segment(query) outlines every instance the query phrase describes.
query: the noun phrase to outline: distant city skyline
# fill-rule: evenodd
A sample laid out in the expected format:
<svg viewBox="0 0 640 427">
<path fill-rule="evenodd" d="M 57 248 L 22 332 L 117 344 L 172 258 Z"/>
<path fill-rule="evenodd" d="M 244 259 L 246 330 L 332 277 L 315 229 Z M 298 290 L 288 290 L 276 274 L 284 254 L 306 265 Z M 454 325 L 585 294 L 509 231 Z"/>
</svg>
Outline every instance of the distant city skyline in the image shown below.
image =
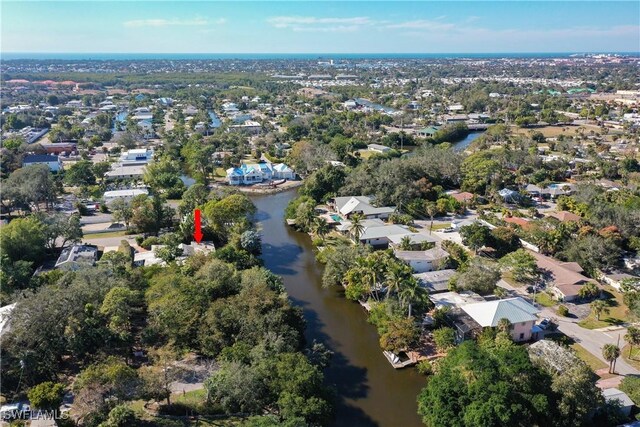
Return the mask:
<svg viewBox="0 0 640 427">
<path fill-rule="evenodd" d="M 62 2 L 2 1 L 1 52 L 60 53 L 246 53 L 423 53 L 636 52 L 640 51 L 640 1 L 500 2 L 409 2 L 397 1 L 375 2 L 180 2 L 154 1 L 130 2 Z"/>
</svg>

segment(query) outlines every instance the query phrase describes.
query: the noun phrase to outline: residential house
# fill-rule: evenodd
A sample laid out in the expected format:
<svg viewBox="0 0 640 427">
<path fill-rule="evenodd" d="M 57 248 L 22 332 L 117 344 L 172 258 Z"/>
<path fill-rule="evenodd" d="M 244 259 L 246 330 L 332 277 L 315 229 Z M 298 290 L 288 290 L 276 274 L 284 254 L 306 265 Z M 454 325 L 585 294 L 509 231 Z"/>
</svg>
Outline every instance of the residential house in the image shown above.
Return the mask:
<svg viewBox="0 0 640 427">
<path fill-rule="evenodd" d="M 394 207 L 374 207 L 371 203 L 371 198 L 366 196 L 349 196 L 345 197 L 335 197 L 331 203 L 332 208 L 343 217 L 348 218 L 354 214 L 359 214 L 368 219 L 377 218 L 386 219 L 395 212 L 396 208 Z"/>
<path fill-rule="evenodd" d="M 118 190 L 106 191 L 103 196 L 103 200 L 106 205 L 110 205 L 117 200 L 123 200 L 126 202 L 130 202 L 134 198 L 140 195 L 148 195 L 148 190 L 145 188 L 134 188 L 132 189 L 126 189 Z"/>
<path fill-rule="evenodd" d="M 55 267 L 62 270 L 75 271 L 85 268 L 94 266 L 97 260 L 98 250 L 96 246 L 84 244 L 75 244 L 75 245 L 64 248 L 56 262 Z"/>
<path fill-rule="evenodd" d="M 260 134 L 262 130 L 262 126 L 259 122 L 251 120 L 246 120 L 244 123 L 230 126 L 228 129 L 229 132 L 240 132 L 249 134 L 254 135 Z"/>
<path fill-rule="evenodd" d="M 531 226 L 530 220 L 524 218 L 516 217 L 504 217 L 503 219 L 506 223 L 511 224 L 513 224 L 519 226 L 524 229 L 526 229 Z"/>
<path fill-rule="evenodd" d="M 180 243 L 179 247 L 182 251 L 182 255 L 175 260 L 179 264 L 183 263 L 188 257 L 201 253 L 207 255 L 210 253 L 215 252 L 215 245 L 211 242 L 192 242 L 189 244 Z M 167 245 L 152 245 L 150 251 L 139 251 L 134 254 L 134 258 L 133 265 L 137 267 L 143 266 L 158 265 L 165 266 L 166 262 L 157 256 L 157 251 L 160 249 L 165 247 Z"/>
<path fill-rule="evenodd" d="M 500 300 L 488 301 L 462 305 L 460 308 L 484 328 L 498 326 L 501 319 L 507 319 L 511 324 L 510 332 L 512 339 L 516 342 L 522 342 L 531 340 L 533 331 L 537 318 L 538 309 L 520 297 L 516 297 Z"/>
<path fill-rule="evenodd" d="M 561 211 L 557 212 L 553 212 L 548 214 L 547 216 L 552 217 L 557 219 L 561 222 L 579 222 L 581 219 L 581 217 L 577 215 L 567 211 Z"/>
<path fill-rule="evenodd" d="M 273 178 L 278 179 L 283 179 L 292 180 L 296 179 L 296 174 L 292 168 L 283 163 L 273 165 Z"/>
<path fill-rule="evenodd" d="M 616 388 L 609 388 L 601 391 L 604 398 L 607 403 L 617 401 L 620 410 L 625 416 L 629 417 L 632 410 L 634 406 L 634 403 L 630 397 L 624 392 Z"/>
<path fill-rule="evenodd" d="M 247 185 L 259 183 L 265 181 L 269 181 L 273 179 L 295 179 L 296 176 L 294 170 L 282 163 L 274 165 L 268 162 L 259 162 L 261 163 L 243 164 L 241 166 L 227 169 L 227 180 L 230 185 Z"/>
<path fill-rule="evenodd" d="M 600 276 L 600 280 L 614 287 L 617 291 L 622 292 L 622 287 L 623 283 L 629 283 L 632 287 L 640 288 L 640 277 L 625 273 L 621 273 L 602 273 Z"/>
<path fill-rule="evenodd" d="M 131 165 L 114 164 L 112 167 L 112 170 L 105 173 L 105 178 L 108 180 L 137 180 L 142 179 L 145 169 L 145 165 L 139 165 L 135 164 Z"/>
<path fill-rule="evenodd" d="M 422 128 L 417 130 L 416 132 L 417 136 L 425 138 L 429 137 L 433 137 L 439 129 L 439 127 L 435 126 L 430 126 L 428 127 Z"/>
<path fill-rule="evenodd" d="M 46 144 L 42 145 L 43 149 L 49 154 L 66 155 L 76 152 L 77 148 L 77 143 L 53 143 L 51 144 Z"/>
<path fill-rule="evenodd" d="M 579 264 L 572 262 L 563 262 L 536 252 L 528 251 L 535 258 L 538 269 L 542 271 L 544 280 L 548 283 L 548 288 L 558 300 L 565 301 L 572 301 L 578 299 L 580 290 L 585 283 L 593 283 L 599 286 L 596 281 L 587 277 L 582 274 L 583 270 Z"/>
<path fill-rule="evenodd" d="M 420 286 L 428 290 L 429 294 L 439 293 L 448 291 L 448 285 L 451 279 L 456 273 L 456 271 L 452 269 L 445 269 L 443 270 L 436 270 L 413 274 L 413 276 L 417 279 Z"/>
<path fill-rule="evenodd" d="M 429 298 L 434 304 L 436 309 L 447 308 L 446 317 L 447 322 L 456 332 L 456 338 L 458 342 L 474 338 L 482 331 L 482 327 L 470 316 L 460 308 L 464 305 L 481 302 L 485 300 L 479 295 L 469 291 L 465 291 L 460 293 L 452 292 L 443 292 L 432 295 L 430 293 Z M 431 320 L 427 318 L 425 323 L 429 324 Z"/>
<path fill-rule="evenodd" d="M 31 154 L 25 156 L 23 160 L 23 167 L 35 165 L 47 165 L 50 171 L 55 172 L 59 172 L 62 168 L 62 163 L 57 155 L 41 154 Z"/>
<path fill-rule="evenodd" d="M 396 257 L 406 263 L 413 269 L 415 273 L 422 273 L 441 269 L 446 265 L 449 255 L 449 253 L 440 247 L 436 246 L 436 247 L 423 251 L 411 251 L 395 250 L 394 252 Z"/>
<path fill-rule="evenodd" d="M 154 153 L 152 149 L 132 149 L 122 153 L 120 157 L 120 163 L 123 165 L 142 164 L 146 164 L 152 160 Z"/>
<path fill-rule="evenodd" d="M 468 204 L 472 202 L 475 196 L 473 193 L 467 192 L 456 192 L 449 194 L 450 196 L 459 202 L 464 204 Z"/>
</svg>

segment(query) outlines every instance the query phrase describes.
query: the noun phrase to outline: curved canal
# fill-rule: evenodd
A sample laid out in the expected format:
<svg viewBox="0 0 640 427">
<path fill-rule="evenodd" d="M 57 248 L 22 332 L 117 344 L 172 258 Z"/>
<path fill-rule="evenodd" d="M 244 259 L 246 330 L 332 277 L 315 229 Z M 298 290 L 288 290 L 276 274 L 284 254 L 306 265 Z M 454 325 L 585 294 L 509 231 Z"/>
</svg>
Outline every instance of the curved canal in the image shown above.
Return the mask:
<svg viewBox="0 0 640 427">
<path fill-rule="evenodd" d="M 368 324 L 361 305 L 345 300 L 339 289 L 325 289 L 321 287 L 322 267 L 316 260 L 309 236 L 287 227 L 284 221 L 284 207 L 297 194 L 293 190 L 277 194 L 251 197 L 258 209 L 257 220 L 262 233 L 263 259 L 266 267 L 283 277 L 285 287 L 294 304 L 302 308 L 307 322 L 306 337 L 309 343 L 315 340 L 323 343 L 334 352 L 332 363 L 325 373 L 328 382 L 336 388 L 338 396 L 334 426 L 418 427 L 422 425 L 417 413 L 416 397 L 426 380 L 413 369 L 395 371 L 384 357 L 378 343 L 378 336 L 374 327 Z"/>
</svg>

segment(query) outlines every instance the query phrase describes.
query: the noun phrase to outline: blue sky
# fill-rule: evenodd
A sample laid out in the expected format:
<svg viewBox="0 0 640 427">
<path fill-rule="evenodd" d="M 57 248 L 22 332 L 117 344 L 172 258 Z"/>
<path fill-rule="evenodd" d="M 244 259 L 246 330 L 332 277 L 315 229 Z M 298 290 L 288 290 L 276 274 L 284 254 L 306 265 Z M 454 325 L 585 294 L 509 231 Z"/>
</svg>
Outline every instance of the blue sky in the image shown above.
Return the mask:
<svg viewBox="0 0 640 427">
<path fill-rule="evenodd" d="M 330 2 L 320 1 L 254 2 L 84 1 L 1 1 L 1 50 L 7 52 L 226 53 L 422 53 L 640 51 L 640 1 L 605 1 L 534 2 L 516 1 L 431 2 L 379 1 Z"/>
</svg>

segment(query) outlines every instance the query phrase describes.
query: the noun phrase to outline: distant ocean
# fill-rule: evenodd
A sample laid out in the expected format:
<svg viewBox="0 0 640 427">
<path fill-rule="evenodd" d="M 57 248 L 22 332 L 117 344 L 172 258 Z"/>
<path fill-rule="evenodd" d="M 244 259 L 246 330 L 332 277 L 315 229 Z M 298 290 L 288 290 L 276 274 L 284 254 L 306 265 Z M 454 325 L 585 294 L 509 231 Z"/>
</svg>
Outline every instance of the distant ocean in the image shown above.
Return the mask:
<svg viewBox="0 0 640 427">
<path fill-rule="evenodd" d="M 347 53 L 215 53 L 70 53 L 0 52 L 0 59 L 5 60 L 27 59 L 42 60 L 227 60 L 231 59 L 246 60 L 310 60 L 333 59 L 337 60 L 378 59 L 436 59 L 457 58 L 486 59 L 507 58 L 567 58 L 573 55 L 598 54 L 613 54 L 633 56 L 640 56 L 640 52 L 583 52 L 533 53 Z"/>
</svg>

